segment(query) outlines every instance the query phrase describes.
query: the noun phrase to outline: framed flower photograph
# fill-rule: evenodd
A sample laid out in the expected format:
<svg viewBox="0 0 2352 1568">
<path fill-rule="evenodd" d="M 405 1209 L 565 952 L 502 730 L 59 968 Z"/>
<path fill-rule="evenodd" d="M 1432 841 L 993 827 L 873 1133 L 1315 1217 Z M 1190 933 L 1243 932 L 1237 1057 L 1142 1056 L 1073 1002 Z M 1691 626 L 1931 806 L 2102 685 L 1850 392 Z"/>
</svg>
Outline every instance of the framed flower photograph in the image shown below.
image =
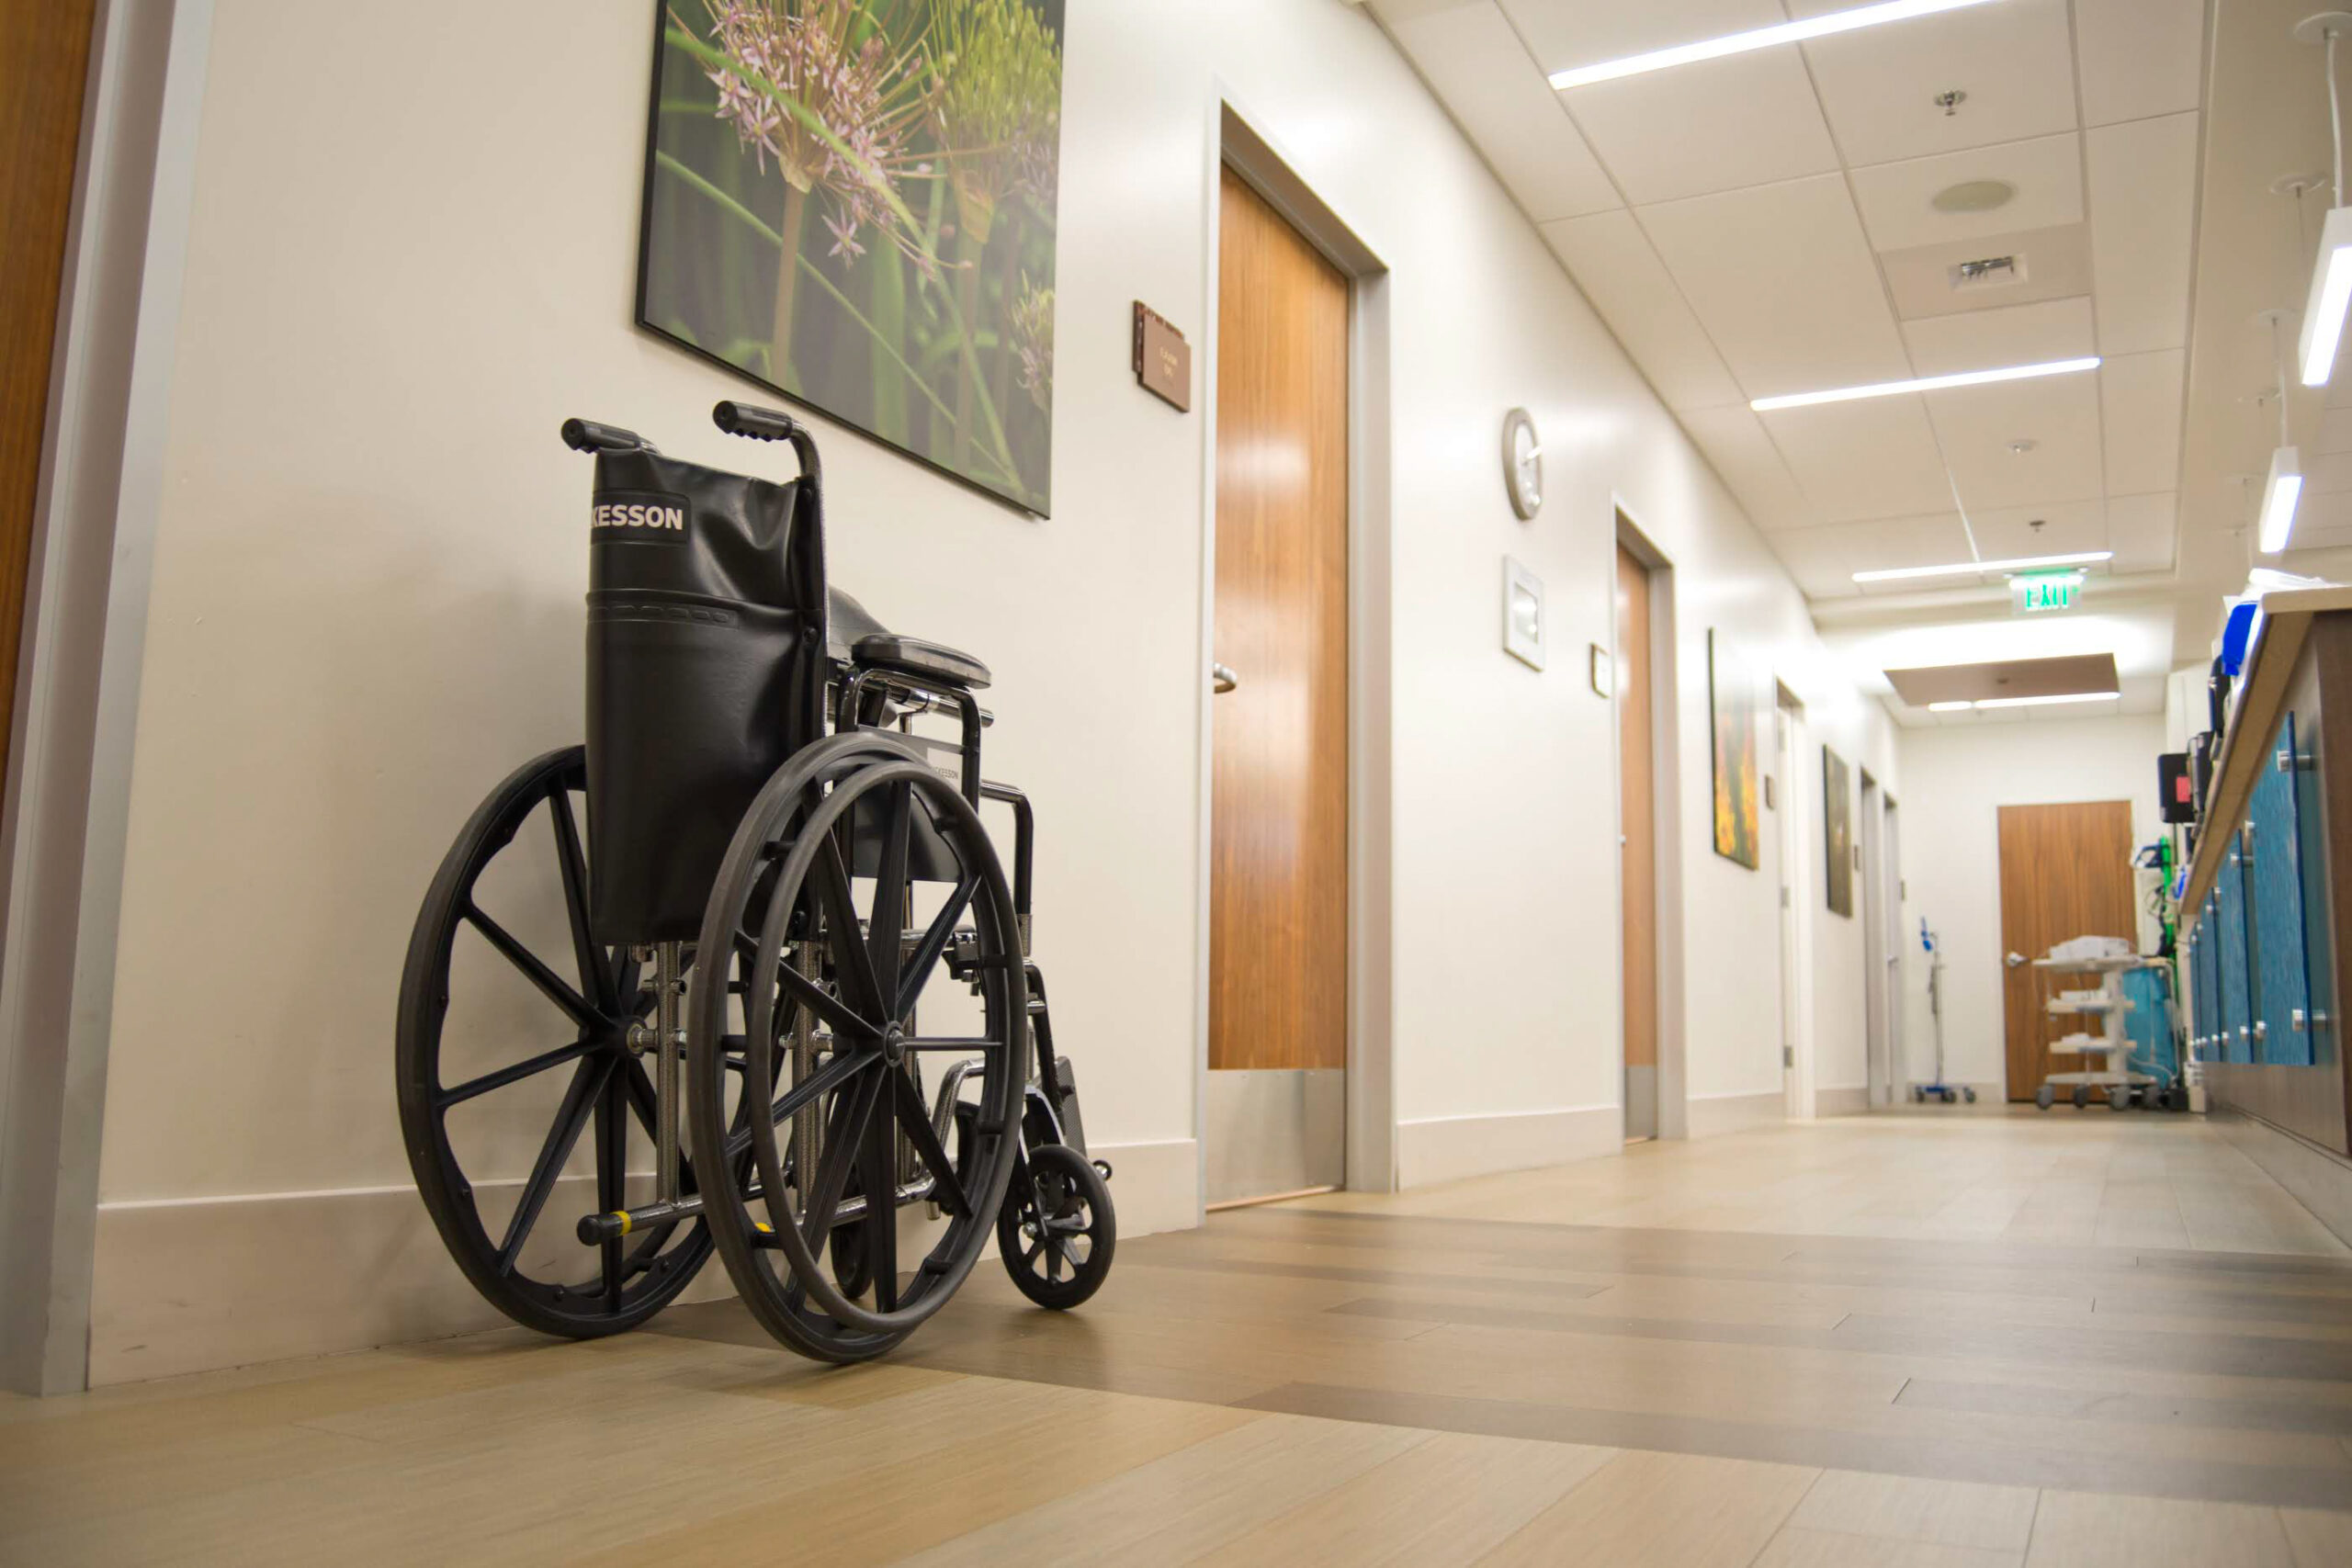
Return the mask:
<svg viewBox="0 0 2352 1568">
<path fill-rule="evenodd" d="M 1040 516 L 1050 511 L 1057 187 L 1065 0 L 665 0 L 658 6 L 638 276 L 637 321 L 650 332 Z"/>
</svg>

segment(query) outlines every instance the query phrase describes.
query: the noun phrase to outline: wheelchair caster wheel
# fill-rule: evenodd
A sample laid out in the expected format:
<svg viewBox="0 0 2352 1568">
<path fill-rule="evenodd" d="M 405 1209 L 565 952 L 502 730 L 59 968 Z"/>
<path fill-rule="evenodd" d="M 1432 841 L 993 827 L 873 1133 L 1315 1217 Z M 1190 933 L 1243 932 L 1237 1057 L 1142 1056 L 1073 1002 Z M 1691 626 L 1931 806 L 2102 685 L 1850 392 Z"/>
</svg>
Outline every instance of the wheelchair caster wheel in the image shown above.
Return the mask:
<svg viewBox="0 0 2352 1568">
<path fill-rule="evenodd" d="M 1081 1155 L 1063 1145 L 1045 1145 L 1028 1151 L 1033 1193 L 1022 1192 L 1018 1175 L 998 1218 L 1000 1253 L 1015 1285 L 1034 1303 L 1052 1310 L 1069 1310 L 1092 1297 L 1108 1273 L 1115 1247 L 1115 1223 L 1110 1195 L 1101 1175 Z"/>
<path fill-rule="evenodd" d="M 1978 1098 L 1975 1089 L 1972 1087 L 1962 1089 L 1962 1092 L 1966 1102 L 1971 1103 L 1975 1103 Z"/>
<path fill-rule="evenodd" d="M 2046 1111 L 2052 1108 L 2054 1102 L 2054 1089 L 2046 1083 L 2036 1091 L 2035 1101 L 2039 1110 Z"/>
<path fill-rule="evenodd" d="M 2073 1088 L 2072 1101 L 2075 1108 L 2078 1110 L 2086 1109 L 2090 1100 L 2090 1092 L 2088 1085 L 2077 1085 Z"/>
</svg>

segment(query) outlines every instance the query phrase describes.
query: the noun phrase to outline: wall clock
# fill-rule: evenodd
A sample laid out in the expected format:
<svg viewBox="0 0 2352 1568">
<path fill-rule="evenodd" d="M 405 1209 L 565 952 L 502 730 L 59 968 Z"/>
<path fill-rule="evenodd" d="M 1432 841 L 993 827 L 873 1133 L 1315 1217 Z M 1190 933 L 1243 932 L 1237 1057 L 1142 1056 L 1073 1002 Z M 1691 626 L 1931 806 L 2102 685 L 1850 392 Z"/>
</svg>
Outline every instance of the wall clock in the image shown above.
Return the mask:
<svg viewBox="0 0 2352 1568">
<path fill-rule="evenodd" d="M 1532 419 L 1525 409 L 1512 409 L 1505 418 L 1502 434 L 1502 456 L 1506 486 L 1514 513 L 1523 521 L 1534 518 L 1543 503 L 1541 448 Z"/>
</svg>

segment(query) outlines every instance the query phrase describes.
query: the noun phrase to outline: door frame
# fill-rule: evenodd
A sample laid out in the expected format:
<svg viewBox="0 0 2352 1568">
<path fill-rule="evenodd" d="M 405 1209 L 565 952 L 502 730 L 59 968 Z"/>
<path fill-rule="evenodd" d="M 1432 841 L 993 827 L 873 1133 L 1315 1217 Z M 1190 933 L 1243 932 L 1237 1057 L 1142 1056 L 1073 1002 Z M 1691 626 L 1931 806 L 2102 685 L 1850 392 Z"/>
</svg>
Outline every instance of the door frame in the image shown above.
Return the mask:
<svg viewBox="0 0 2352 1568">
<path fill-rule="evenodd" d="M 6 903 L 0 942 L 0 1386 L 32 1394 L 85 1389 L 115 962 L 147 611 L 213 2 L 100 0 L 88 64 L 27 585 L 0 851 Z"/>
<path fill-rule="evenodd" d="M 1229 166 L 1347 278 L 1349 287 L 1348 716 L 1348 908 L 1346 1186 L 1351 1190 L 1391 1191 L 1396 1187 L 1393 1055 L 1390 613 L 1390 312 L 1386 263 L 1299 171 L 1301 166 L 1243 106 L 1230 84 L 1213 74 L 1206 108 L 1203 169 L 1205 300 L 1201 361 L 1202 501 L 1198 675 L 1193 1136 L 1196 1169 L 1195 1224 L 1205 1218 L 1215 740 L 1210 669 L 1215 650 L 1218 348 L 1222 170 Z"/>
<path fill-rule="evenodd" d="M 1775 682 L 1776 767 L 1781 778 L 1778 802 L 1781 885 L 1788 901 L 1781 964 L 1782 1024 L 1790 1037 L 1784 1040 L 1783 1082 L 1786 1116 L 1792 1121 L 1812 1121 L 1816 1115 L 1813 974 L 1815 907 L 1811 900 L 1814 841 L 1808 833 L 1819 770 L 1802 765 L 1811 750 L 1804 705 L 1785 684 Z"/>
<path fill-rule="evenodd" d="M 1889 1019 L 1893 994 L 1887 972 L 1888 928 L 1884 922 L 1884 791 L 1867 767 L 1859 769 L 1857 839 L 1859 863 L 1854 879 L 1860 900 L 1856 912 L 1863 927 L 1865 1045 L 1865 1106 L 1874 1111 L 1893 1104 L 1892 1044 Z"/>
<path fill-rule="evenodd" d="M 1611 492 L 1613 522 L 1609 594 L 1610 647 L 1617 646 L 1613 550 L 1620 544 L 1648 570 L 1651 725 L 1656 946 L 1656 1137 L 1660 1140 L 1688 1138 L 1681 830 L 1679 666 L 1675 616 L 1676 576 L 1672 561 L 1643 524 L 1636 509 L 1621 492 Z M 1610 731 L 1611 802 L 1615 832 L 1622 839 L 1623 829 L 1622 733 L 1612 704 Z M 1613 965 L 1622 986 L 1624 960 L 1622 914 L 1624 896 L 1622 854 L 1611 854 L 1611 896 L 1622 915 L 1612 930 Z M 1620 1148 L 1624 1135 L 1625 1021 L 1622 1004 L 1616 1010 L 1614 1031 Z"/>
</svg>

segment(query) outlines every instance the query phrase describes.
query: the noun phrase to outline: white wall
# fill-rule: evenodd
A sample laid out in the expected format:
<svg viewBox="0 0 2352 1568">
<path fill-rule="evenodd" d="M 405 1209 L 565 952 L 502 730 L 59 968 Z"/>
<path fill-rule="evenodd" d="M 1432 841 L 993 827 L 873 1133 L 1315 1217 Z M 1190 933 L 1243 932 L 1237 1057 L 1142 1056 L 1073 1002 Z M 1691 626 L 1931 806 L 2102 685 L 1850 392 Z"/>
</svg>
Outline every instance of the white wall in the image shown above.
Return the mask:
<svg viewBox="0 0 2352 1568">
<path fill-rule="evenodd" d="M 708 427 L 707 405 L 745 388 L 630 327 L 650 30 L 644 6 L 516 0 L 480 27 L 406 9 L 220 0 L 211 53 L 138 744 L 107 1118 L 92 1371 L 97 1382 L 469 1326 L 485 1319 L 437 1250 L 408 1184 L 390 1091 L 391 1018 L 401 951 L 424 882 L 469 807 L 517 759 L 579 736 L 585 465 L 554 438 L 574 412 L 638 427 L 680 456 L 744 468 L 773 460 Z M 1123 1226 L 1135 1233 L 1193 1220 L 1204 424 L 1145 396 L 1127 372 L 1128 301 L 1142 298 L 1202 342 L 1217 84 L 1391 266 L 1392 373 L 1393 482 L 1396 1106 L 1406 1180 L 1614 1149 L 1619 1134 L 1612 725 L 1585 682 L 1584 645 L 1609 642 L 1612 495 L 1676 564 L 1690 1093 L 1745 1100 L 1779 1092 L 1773 880 L 1710 852 L 1704 633 L 1720 625 L 1808 703 L 1815 736 L 1891 780 L 1892 730 L 1827 660 L 1792 583 L 1519 213 L 1368 17 L 1333 0 L 1072 6 L 1065 98 L 1054 518 L 1026 520 L 847 433 L 826 435 L 833 576 L 888 622 L 981 653 L 996 669 L 990 772 L 1029 787 L 1040 812 L 1038 954 L 1052 974 L 1058 1034 L 1080 1065 L 1090 1133 L 1118 1157 Z M 1553 668 L 1527 671 L 1499 650 L 1499 558 L 1509 551 L 1548 582 Z M 1513 520 L 1497 472 L 1496 426 L 1512 404 L 1528 406 L 1544 437 L 1548 504 L 1532 525 Z M 1821 1008 L 1824 1055 L 1860 1059 L 1859 931 L 1825 917 L 1818 974 L 1854 991 L 1853 1009 Z"/>
<path fill-rule="evenodd" d="M 1987 1086 L 1996 1097 L 2006 1080 L 1997 821 L 1999 806 L 2123 799 L 2132 801 L 2133 850 L 2161 835 L 2154 759 L 2165 748 L 2165 718 L 2153 714 L 2094 718 L 2048 717 L 1904 729 L 1900 734 L 1903 832 L 1908 843 L 1904 979 L 1911 1077 L 1923 1078 L 1933 1070 L 1933 1036 L 1927 1005 L 1924 958 L 1916 940 L 1921 918 L 1936 931 L 1944 949 L 1944 1025 L 1947 1081 Z M 2143 909 L 2137 931 L 2091 934 L 2133 935 L 2150 952 L 2157 935 Z"/>
</svg>

